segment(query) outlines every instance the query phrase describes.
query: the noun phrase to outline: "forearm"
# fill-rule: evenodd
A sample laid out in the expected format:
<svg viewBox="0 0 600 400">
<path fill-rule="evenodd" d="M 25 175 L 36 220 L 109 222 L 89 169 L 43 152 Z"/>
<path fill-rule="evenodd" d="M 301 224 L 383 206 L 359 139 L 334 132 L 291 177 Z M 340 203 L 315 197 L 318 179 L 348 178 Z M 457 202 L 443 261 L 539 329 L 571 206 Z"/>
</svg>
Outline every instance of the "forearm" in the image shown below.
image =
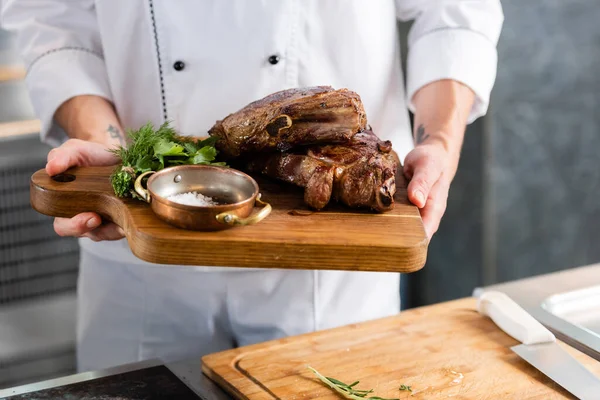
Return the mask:
<svg viewBox="0 0 600 400">
<path fill-rule="evenodd" d="M 470 88 L 456 81 L 450 80 L 440 80 L 423 87 L 415 93 L 413 100 L 415 106 L 414 135 L 416 146 L 435 144 L 441 145 L 449 157 L 443 172 L 450 181 L 454 178 L 458 164 L 466 126 L 469 114 L 473 106 L 475 95 Z"/>
<path fill-rule="evenodd" d="M 55 121 L 66 133 L 69 137 L 99 143 L 109 147 L 113 147 L 125 144 L 124 137 L 122 128 L 113 106 L 110 102 L 102 97 L 98 96 L 85 95 L 74 97 L 65 102 L 59 107 L 54 116 Z"/>
</svg>

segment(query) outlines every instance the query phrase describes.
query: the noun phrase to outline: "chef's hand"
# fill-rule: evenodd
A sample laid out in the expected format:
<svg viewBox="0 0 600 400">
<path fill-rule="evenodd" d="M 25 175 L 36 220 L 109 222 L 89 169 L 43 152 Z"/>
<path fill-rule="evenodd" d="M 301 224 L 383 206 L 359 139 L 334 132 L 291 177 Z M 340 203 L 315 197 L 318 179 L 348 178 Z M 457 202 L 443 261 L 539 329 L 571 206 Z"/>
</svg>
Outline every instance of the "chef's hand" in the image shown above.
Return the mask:
<svg viewBox="0 0 600 400">
<path fill-rule="evenodd" d="M 70 139 L 58 148 L 52 149 L 49 153 L 45 171 L 51 176 L 64 172 L 71 167 L 82 166 L 107 166 L 117 164 L 118 160 L 112 153 L 108 152 L 106 145 L 77 139 Z M 72 218 L 54 218 L 54 231 L 61 236 L 87 237 L 95 241 L 106 240 L 117 240 L 124 237 L 124 231 L 114 223 L 103 223 L 101 217 L 97 214 L 92 212 L 80 213 Z"/>
<path fill-rule="evenodd" d="M 420 209 L 421 215 L 428 238 L 432 237 L 437 231 L 446 208 L 452 173 L 451 164 L 457 163 L 459 157 L 449 155 L 442 145 L 433 143 L 418 146 L 407 155 L 404 164 L 404 176 L 409 179 L 408 192 L 409 200 Z"/>
<path fill-rule="evenodd" d="M 441 80 L 429 84 L 421 88 L 413 97 L 413 102 L 415 109 L 415 147 L 404 159 L 404 174 L 410 181 L 408 187 L 408 199 L 419 208 L 427 235 L 430 239 L 437 231 L 446 208 L 449 189 L 457 169 L 468 116 L 472 108 L 475 96 L 470 88 L 458 82 L 451 80 Z"/>
<path fill-rule="evenodd" d="M 117 164 L 119 160 L 106 150 L 125 143 L 120 123 L 112 103 L 102 97 L 93 95 L 79 95 L 71 98 L 63 103 L 55 113 L 54 119 L 71 139 L 59 147 L 50 151 L 45 171 L 51 176 L 61 173 L 72 167 L 79 166 L 105 166 Z M 95 241 L 106 240 L 116 240 L 124 237 L 124 233 L 120 227 L 111 223 L 103 223 L 101 217 L 97 213 L 86 212 L 69 219 L 61 218 L 56 218 L 54 224 L 55 232 L 61 236 L 88 237 Z"/>
</svg>

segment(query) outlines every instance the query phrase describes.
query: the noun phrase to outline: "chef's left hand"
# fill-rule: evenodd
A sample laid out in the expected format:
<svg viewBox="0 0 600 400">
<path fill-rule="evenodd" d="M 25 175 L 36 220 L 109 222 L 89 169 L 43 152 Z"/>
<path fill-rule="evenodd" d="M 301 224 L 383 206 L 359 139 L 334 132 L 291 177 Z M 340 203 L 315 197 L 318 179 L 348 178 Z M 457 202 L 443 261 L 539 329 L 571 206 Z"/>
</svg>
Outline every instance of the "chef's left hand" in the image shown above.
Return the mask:
<svg viewBox="0 0 600 400">
<path fill-rule="evenodd" d="M 413 98 L 415 109 L 415 147 L 404 159 L 404 174 L 410 181 L 408 187 L 408 199 L 419 208 L 427 235 L 430 239 L 437 231 L 446 208 L 449 189 L 457 170 L 467 119 L 472 108 L 475 96 L 473 91 L 462 83 L 451 80 L 440 80 L 429 84 L 419 89 Z"/>
<path fill-rule="evenodd" d="M 408 196 L 410 201 L 420 209 L 421 215 L 428 238 L 432 237 L 437 231 L 446 208 L 450 183 L 455 172 L 458 157 L 452 155 L 440 144 L 433 142 L 419 145 L 406 156 L 404 163 L 404 174 L 409 181 L 408 188 Z"/>
</svg>

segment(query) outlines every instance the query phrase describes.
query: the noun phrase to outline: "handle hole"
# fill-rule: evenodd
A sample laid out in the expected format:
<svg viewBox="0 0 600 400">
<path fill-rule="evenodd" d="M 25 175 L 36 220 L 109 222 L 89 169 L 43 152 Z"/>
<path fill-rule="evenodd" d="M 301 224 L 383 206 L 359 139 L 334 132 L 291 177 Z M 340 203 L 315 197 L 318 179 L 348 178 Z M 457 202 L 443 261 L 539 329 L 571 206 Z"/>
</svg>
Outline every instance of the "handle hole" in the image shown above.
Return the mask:
<svg viewBox="0 0 600 400">
<path fill-rule="evenodd" d="M 52 176 L 52 180 L 63 183 L 67 182 L 71 182 L 75 180 L 76 178 L 76 176 L 71 174 L 57 174 L 59 175 Z"/>
</svg>

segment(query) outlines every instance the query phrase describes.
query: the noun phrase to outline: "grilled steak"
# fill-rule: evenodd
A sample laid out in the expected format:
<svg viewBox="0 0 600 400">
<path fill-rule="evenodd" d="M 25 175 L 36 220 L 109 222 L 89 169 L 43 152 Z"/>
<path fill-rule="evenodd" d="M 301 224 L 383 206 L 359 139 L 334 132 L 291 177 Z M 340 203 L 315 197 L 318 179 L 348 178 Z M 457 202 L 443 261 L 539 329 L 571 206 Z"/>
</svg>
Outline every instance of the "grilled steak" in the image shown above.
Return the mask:
<svg viewBox="0 0 600 400">
<path fill-rule="evenodd" d="M 250 159 L 246 165 L 248 170 L 300 186 L 305 188 L 304 199 L 306 204 L 318 210 L 326 206 L 332 198 L 351 207 L 365 207 L 381 212 L 391 209 L 396 188 L 395 183 L 395 175 L 398 165 L 397 159 L 389 141 L 383 142 L 369 129 L 353 135 L 350 141 L 344 144 L 331 144 L 306 147 L 289 153 L 278 152 L 258 155 Z"/>
<path fill-rule="evenodd" d="M 218 138 L 216 146 L 222 156 L 229 159 L 245 154 L 254 154 L 265 151 L 286 151 L 301 145 L 344 143 L 349 142 L 354 134 L 366 128 L 366 115 L 360 97 L 355 93 L 346 89 L 335 90 L 326 86 L 298 89 L 289 89 L 272 94 L 247 106 L 219 121 L 208 131 L 210 135 Z"/>
</svg>

